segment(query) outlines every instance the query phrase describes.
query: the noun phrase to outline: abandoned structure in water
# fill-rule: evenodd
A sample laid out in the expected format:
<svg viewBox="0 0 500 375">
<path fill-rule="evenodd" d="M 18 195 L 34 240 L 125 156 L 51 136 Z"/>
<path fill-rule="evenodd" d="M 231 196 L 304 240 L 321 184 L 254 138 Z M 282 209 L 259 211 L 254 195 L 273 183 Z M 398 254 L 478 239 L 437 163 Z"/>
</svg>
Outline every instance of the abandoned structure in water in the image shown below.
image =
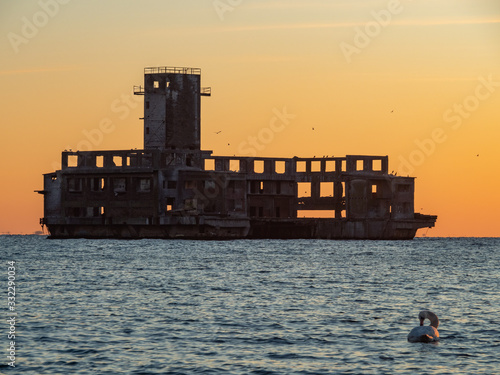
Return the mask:
<svg viewBox="0 0 500 375">
<path fill-rule="evenodd" d="M 192 68 L 157 67 L 145 69 L 144 86 L 134 86 L 134 95 L 144 95 L 144 150 L 88 151 L 62 152 L 62 169 L 44 175 L 44 188 L 39 193 L 44 195 L 44 215 L 40 224 L 47 226 L 51 238 L 184 238 L 207 239 L 253 238 L 392 239 L 412 239 L 419 228 L 433 227 L 438 217 L 414 213 L 414 178 L 388 174 L 388 156 L 358 156 L 311 158 L 286 158 L 218 156 L 200 149 L 200 96 L 211 96 L 211 88 L 201 88 L 201 70 Z"/>
</svg>

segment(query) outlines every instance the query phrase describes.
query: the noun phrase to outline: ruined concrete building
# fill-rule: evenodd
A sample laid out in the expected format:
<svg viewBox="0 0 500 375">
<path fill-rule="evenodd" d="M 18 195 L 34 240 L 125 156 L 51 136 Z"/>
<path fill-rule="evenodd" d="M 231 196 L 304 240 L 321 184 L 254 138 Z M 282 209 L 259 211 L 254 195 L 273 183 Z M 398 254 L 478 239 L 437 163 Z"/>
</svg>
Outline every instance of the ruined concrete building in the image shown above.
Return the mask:
<svg viewBox="0 0 500 375">
<path fill-rule="evenodd" d="M 218 156 L 200 149 L 200 96 L 211 96 L 210 88 L 202 88 L 200 84 L 200 70 L 191 68 L 158 67 L 145 69 L 144 86 L 136 86 L 133 94 L 144 95 L 144 150 L 135 150 L 62 152 L 62 169 L 44 175 L 44 210 L 42 225 L 46 225 L 52 238 L 187 238 L 210 239 L 247 238 L 394 239 L 412 239 L 419 228 L 433 227 L 438 217 L 414 213 L 414 178 L 394 176 L 388 173 L 388 157 L 350 155 L 345 157 L 299 158 L 239 157 Z"/>
</svg>

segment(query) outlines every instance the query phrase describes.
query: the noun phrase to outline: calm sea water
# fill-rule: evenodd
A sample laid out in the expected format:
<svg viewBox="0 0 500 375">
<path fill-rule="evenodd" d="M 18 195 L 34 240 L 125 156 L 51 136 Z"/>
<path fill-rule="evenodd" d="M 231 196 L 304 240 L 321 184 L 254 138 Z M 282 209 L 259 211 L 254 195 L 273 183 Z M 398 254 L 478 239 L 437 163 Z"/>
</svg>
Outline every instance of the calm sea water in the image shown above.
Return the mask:
<svg viewBox="0 0 500 375">
<path fill-rule="evenodd" d="M 301 240 L 279 241 L 249 240 L 217 242 L 145 240 L 135 241 L 91 240 L 48 240 L 40 236 L 1 236 L 0 241 L 1 257 L 2 311 L 7 312 L 7 261 L 16 261 L 16 368 L 7 366 L 8 345 L 6 317 L 2 321 L 0 373 L 32 374 L 405 374 L 500 374 L 500 239 L 421 239 L 394 242 Z M 418 323 L 417 314 L 424 307 L 439 315 L 441 341 L 436 344 L 408 343 L 405 336 Z"/>
</svg>

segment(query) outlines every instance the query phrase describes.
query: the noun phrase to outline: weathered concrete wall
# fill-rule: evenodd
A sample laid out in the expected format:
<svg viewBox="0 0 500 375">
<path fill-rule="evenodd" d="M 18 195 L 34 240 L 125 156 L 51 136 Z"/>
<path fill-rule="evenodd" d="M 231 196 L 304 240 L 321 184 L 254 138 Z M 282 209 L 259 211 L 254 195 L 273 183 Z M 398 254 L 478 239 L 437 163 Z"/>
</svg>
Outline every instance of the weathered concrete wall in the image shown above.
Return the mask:
<svg viewBox="0 0 500 375">
<path fill-rule="evenodd" d="M 200 76 L 197 70 L 190 69 L 177 71 L 173 68 L 157 69 L 145 73 L 145 85 L 144 90 L 145 94 L 144 113 L 144 148 L 191 149 L 200 149 Z"/>
</svg>

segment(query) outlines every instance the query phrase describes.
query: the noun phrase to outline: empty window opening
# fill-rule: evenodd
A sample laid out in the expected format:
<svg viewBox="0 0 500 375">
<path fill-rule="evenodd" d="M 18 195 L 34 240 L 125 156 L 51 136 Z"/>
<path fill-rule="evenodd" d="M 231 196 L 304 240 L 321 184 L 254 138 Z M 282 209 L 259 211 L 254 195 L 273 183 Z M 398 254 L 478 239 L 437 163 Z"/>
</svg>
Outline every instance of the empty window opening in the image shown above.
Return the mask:
<svg viewBox="0 0 500 375">
<path fill-rule="evenodd" d="M 148 127 L 146 127 L 145 131 L 147 136 L 148 135 L 150 134 L 150 128 Z"/>
<path fill-rule="evenodd" d="M 411 189 L 410 185 L 404 184 L 398 184 L 397 187 L 397 191 L 400 192 L 410 192 L 411 190 Z"/>
<path fill-rule="evenodd" d="M 327 160 L 326 162 L 325 171 L 328 172 L 334 172 L 335 170 L 335 160 Z"/>
<path fill-rule="evenodd" d="M 205 183 L 205 190 L 206 198 L 215 198 L 220 192 L 219 188 L 216 184 L 215 180 L 206 180 Z"/>
<path fill-rule="evenodd" d="M 193 198 L 195 199 L 185 199 L 184 202 L 184 207 L 186 210 L 190 210 L 198 208 L 197 207 L 197 199 Z"/>
<path fill-rule="evenodd" d="M 263 173 L 264 171 L 264 161 L 262 160 L 255 160 L 254 163 L 254 173 Z"/>
<path fill-rule="evenodd" d="M 145 104 L 145 108 L 148 109 L 150 108 L 150 104 L 149 101 L 146 101 Z"/>
<path fill-rule="evenodd" d="M 100 208 L 99 206 L 99 210 L 100 216 L 104 216 L 105 214 L 105 207 L 101 206 Z"/>
<path fill-rule="evenodd" d="M 346 218 L 347 217 L 345 208 L 344 210 L 341 211 L 341 218 Z"/>
<path fill-rule="evenodd" d="M 279 218 L 280 216 L 281 218 L 280 211 L 280 207 L 275 207 L 275 217 Z"/>
<path fill-rule="evenodd" d="M 73 217 L 80 217 L 82 213 L 82 208 L 78 207 L 70 207 L 66 208 L 66 216 Z"/>
<path fill-rule="evenodd" d="M 170 83 L 167 79 L 166 84 L 166 88 L 169 88 L 170 87 Z"/>
<path fill-rule="evenodd" d="M 278 181 L 276 183 L 276 194 L 279 194 L 277 195 L 281 194 L 281 183 L 282 182 Z"/>
<path fill-rule="evenodd" d="M 124 178 L 116 178 L 114 179 L 113 180 L 113 191 L 116 197 L 119 193 L 125 193 L 126 191 L 126 179 Z"/>
<path fill-rule="evenodd" d="M 105 179 L 103 178 L 92 178 L 90 182 L 91 182 L 91 190 L 96 192 L 101 191 L 103 191 L 105 186 Z"/>
<path fill-rule="evenodd" d="M 101 155 L 97 156 L 96 157 L 96 167 L 101 168 L 104 166 L 104 157 Z"/>
<path fill-rule="evenodd" d="M 235 202 L 235 210 L 238 211 L 242 211 L 243 209 L 243 199 L 236 199 Z"/>
<path fill-rule="evenodd" d="M 341 182 L 341 191 L 342 189 L 341 193 L 343 198 L 347 197 L 346 196 L 346 186 L 345 182 Z"/>
<path fill-rule="evenodd" d="M 279 174 L 284 174 L 286 171 L 286 166 L 285 161 L 276 161 L 275 164 L 275 172 Z"/>
<path fill-rule="evenodd" d="M 128 156 L 126 158 L 126 166 L 131 166 L 131 158 L 132 157 Z"/>
<path fill-rule="evenodd" d="M 264 193 L 264 181 L 260 181 L 259 186 L 259 193 L 262 194 Z"/>
<path fill-rule="evenodd" d="M 115 166 L 120 167 L 122 166 L 123 161 L 123 157 L 119 156 L 114 156 L 113 158 L 113 162 Z"/>
<path fill-rule="evenodd" d="M 230 164 L 229 167 L 230 171 L 236 172 L 240 172 L 240 160 L 230 160 Z"/>
<path fill-rule="evenodd" d="M 149 178 L 142 178 L 140 179 L 139 180 L 138 186 L 137 188 L 138 192 L 150 192 L 151 190 L 151 179 Z"/>
<path fill-rule="evenodd" d="M 372 163 L 372 170 L 375 171 L 382 171 L 382 160 L 373 160 Z"/>
<path fill-rule="evenodd" d="M 68 191 L 71 192 L 81 192 L 83 183 L 81 178 L 68 178 L 67 183 L 68 181 Z"/>
<path fill-rule="evenodd" d="M 86 217 L 97 217 L 98 215 L 98 208 L 96 207 L 86 207 Z"/>
<path fill-rule="evenodd" d="M 77 167 L 78 165 L 78 156 L 76 155 L 68 155 L 68 167 Z"/>
<path fill-rule="evenodd" d="M 175 198 L 169 197 L 171 198 L 167 198 L 166 205 L 167 203 L 166 210 L 168 211 L 172 211 L 174 206 L 175 200 Z"/>
<path fill-rule="evenodd" d="M 321 172 L 321 161 L 311 161 L 311 172 Z"/>
<path fill-rule="evenodd" d="M 311 183 L 309 182 L 298 182 L 297 185 L 297 196 L 298 198 L 305 197 L 311 197 Z"/>
<path fill-rule="evenodd" d="M 159 81 L 154 81 L 153 87 L 156 89 L 159 88 Z"/>
<path fill-rule="evenodd" d="M 297 210 L 297 217 L 300 218 L 334 218 L 335 216 L 335 210 Z"/>
<path fill-rule="evenodd" d="M 377 193 L 377 186 L 376 184 L 372 184 L 371 189 L 373 195 L 376 195 Z"/>
<path fill-rule="evenodd" d="M 297 161 L 296 164 L 296 172 L 306 172 L 306 161 Z"/>
<path fill-rule="evenodd" d="M 321 182 L 320 185 L 320 197 L 333 197 L 334 195 L 334 183 L 332 182 Z"/>
<path fill-rule="evenodd" d="M 346 169 L 346 160 L 342 160 L 341 163 L 341 171 L 344 171 L 345 173 Z"/>
<path fill-rule="evenodd" d="M 256 194 L 260 192 L 260 182 L 258 181 L 249 181 L 250 185 L 250 193 L 252 194 Z"/>
<path fill-rule="evenodd" d="M 204 169 L 207 170 L 215 170 L 215 159 L 205 159 L 204 164 Z"/>
<path fill-rule="evenodd" d="M 362 171 L 364 168 L 364 161 L 362 160 L 357 160 L 356 163 L 356 170 L 358 171 Z"/>
</svg>

